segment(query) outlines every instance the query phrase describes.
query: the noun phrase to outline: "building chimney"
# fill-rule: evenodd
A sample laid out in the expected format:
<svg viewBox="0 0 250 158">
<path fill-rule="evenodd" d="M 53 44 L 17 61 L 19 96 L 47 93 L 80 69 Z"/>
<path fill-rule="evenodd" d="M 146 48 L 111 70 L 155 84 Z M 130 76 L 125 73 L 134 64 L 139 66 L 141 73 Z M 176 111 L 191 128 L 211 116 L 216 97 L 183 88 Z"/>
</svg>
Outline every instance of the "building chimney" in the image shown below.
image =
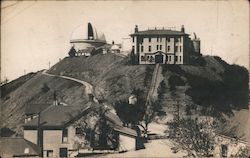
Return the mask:
<svg viewBox="0 0 250 158">
<path fill-rule="evenodd" d="M 135 33 L 139 32 L 138 31 L 138 25 L 135 25 Z"/>
<path fill-rule="evenodd" d="M 181 27 L 181 32 L 185 33 L 185 29 L 183 24 Z"/>
<path fill-rule="evenodd" d="M 55 106 L 60 105 L 58 103 L 56 91 L 55 90 L 53 95 L 54 99 L 53 104 Z"/>
</svg>

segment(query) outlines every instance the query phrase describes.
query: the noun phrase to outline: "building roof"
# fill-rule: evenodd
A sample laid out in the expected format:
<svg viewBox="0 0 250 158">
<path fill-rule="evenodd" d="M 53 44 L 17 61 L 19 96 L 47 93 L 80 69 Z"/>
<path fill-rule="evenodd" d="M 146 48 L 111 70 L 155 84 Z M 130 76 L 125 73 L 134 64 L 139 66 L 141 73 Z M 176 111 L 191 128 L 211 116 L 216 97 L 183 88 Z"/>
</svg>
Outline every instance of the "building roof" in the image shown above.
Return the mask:
<svg viewBox="0 0 250 158">
<path fill-rule="evenodd" d="M 38 156 L 39 152 L 39 148 L 36 145 L 29 141 L 23 138 L 10 138 L 4 137 L 6 138 L 0 138 L 0 157 L 5 157 L 22 156 L 26 156 L 24 157 L 33 156 Z"/>
<path fill-rule="evenodd" d="M 115 127 L 114 130 L 122 134 L 129 135 L 127 136 L 137 137 L 138 136 L 137 132 L 133 129 L 125 127 Z"/>
<path fill-rule="evenodd" d="M 154 29 L 150 30 L 139 31 L 135 33 L 131 34 L 131 36 L 144 35 L 190 35 L 188 34 L 187 34 L 184 32 L 174 30 L 164 29 L 155 29 L 153 30 Z"/>
<path fill-rule="evenodd" d="M 68 123 L 80 115 L 84 114 L 88 110 L 91 108 L 89 107 L 93 108 L 95 103 L 91 103 L 93 104 L 88 104 L 84 106 L 61 106 L 63 105 L 56 106 L 52 106 L 41 112 L 40 117 L 40 124 L 42 124 L 42 127 L 45 128 L 52 128 L 56 127 L 61 128 L 65 126 Z M 38 117 L 32 120 L 24 125 L 24 128 L 34 127 L 37 128 L 38 122 Z"/>
<path fill-rule="evenodd" d="M 92 102 L 94 103 L 89 103 L 84 106 L 52 106 L 48 108 L 41 112 L 40 117 L 40 123 L 43 128 L 48 129 L 60 129 L 66 126 L 70 123 L 78 119 L 87 114 L 93 110 L 98 108 L 99 107 L 104 106 L 99 104 Z M 137 136 L 137 132 L 132 129 L 128 129 L 130 128 L 123 127 L 123 124 L 119 117 L 114 113 L 109 110 L 105 113 L 105 115 L 107 120 L 111 122 L 114 125 L 115 129 L 116 129 L 122 133 L 132 136 Z M 24 125 L 24 129 L 37 129 L 38 121 L 38 117 L 32 120 Z"/>
<path fill-rule="evenodd" d="M 28 115 L 37 114 L 37 113 L 42 111 L 49 107 L 49 106 L 53 104 L 51 103 L 41 103 L 39 104 L 30 104 L 26 105 L 25 110 L 25 115 Z"/>
</svg>

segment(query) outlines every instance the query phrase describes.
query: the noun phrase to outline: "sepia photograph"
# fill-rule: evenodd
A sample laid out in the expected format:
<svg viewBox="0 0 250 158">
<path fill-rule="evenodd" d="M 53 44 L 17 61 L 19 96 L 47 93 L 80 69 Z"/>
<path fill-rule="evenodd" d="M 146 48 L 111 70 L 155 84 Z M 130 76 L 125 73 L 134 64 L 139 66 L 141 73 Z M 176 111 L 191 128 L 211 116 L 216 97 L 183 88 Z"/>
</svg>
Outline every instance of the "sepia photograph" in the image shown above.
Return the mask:
<svg viewBox="0 0 250 158">
<path fill-rule="evenodd" d="M 47 157 L 56 158 L 63 157 L 138 158 L 232 158 L 250 158 L 250 91 L 249 87 L 250 53 L 250 13 L 248 0 L 165 0 L 128 0 L 124 1 L 114 0 L 50 0 L 1 0 L 1 18 L 0 73 L 1 77 L 0 94 L 0 158 L 38 158 Z"/>
</svg>

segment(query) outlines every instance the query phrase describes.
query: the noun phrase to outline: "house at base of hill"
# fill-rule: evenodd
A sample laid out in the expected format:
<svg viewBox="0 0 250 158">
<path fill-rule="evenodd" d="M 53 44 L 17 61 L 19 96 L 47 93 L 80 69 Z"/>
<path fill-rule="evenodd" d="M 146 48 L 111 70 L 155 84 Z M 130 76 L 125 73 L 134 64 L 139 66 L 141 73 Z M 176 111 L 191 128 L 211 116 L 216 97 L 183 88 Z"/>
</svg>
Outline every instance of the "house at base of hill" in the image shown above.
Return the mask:
<svg viewBox="0 0 250 158">
<path fill-rule="evenodd" d="M 242 140 L 241 140 L 227 136 L 219 134 L 217 134 L 215 139 L 214 152 L 214 157 L 222 158 L 225 157 L 245 157 L 248 155 L 250 155 L 250 151 L 248 151 L 249 147 L 249 142 Z"/>
<path fill-rule="evenodd" d="M 134 33 L 130 35 L 132 39 L 132 52 L 134 60 L 139 64 L 158 64 L 156 63 L 163 64 L 189 64 L 190 56 L 195 55 L 200 55 L 200 40 L 196 36 L 192 41 L 189 36 L 185 31 L 184 26 L 182 26 L 181 31 L 174 30 L 165 28 L 152 28 L 145 30 L 140 31 L 136 25 Z"/>
<path fill-rule="evenodd" d="M 24 138 L 30 141 L 35 144 L 41 149 L 43 157 L 72 157 L 86 154 L 91 153 L 101 152 L 105 150 L 112 151 L 121 151 L 136 150 L 138 142 L 137 141 L 138 135 L 136 131 L 132 129 L 128 128 L 122 126 L 122 122 L 117 115 L 109 111 L 101 114 L 97 111 L 101 105 L 90 103 L 84 106 L 52 106 L 41 112 L 40 116 L 35 118 L 24 125 Z"/>
<path fill-rule="evenodd" d="M 0 157 L 5 158 L 13 158 L 11 157 L 17 158 L 21 158 L 21 157 L 25 158 L 30 157 L 39 157 L 39 153 L 40 151 L 38 147 L 33 143 L 25 139 L 21 138 L 17 138 L 1 137 L 0 140 Z"/>
</svg>

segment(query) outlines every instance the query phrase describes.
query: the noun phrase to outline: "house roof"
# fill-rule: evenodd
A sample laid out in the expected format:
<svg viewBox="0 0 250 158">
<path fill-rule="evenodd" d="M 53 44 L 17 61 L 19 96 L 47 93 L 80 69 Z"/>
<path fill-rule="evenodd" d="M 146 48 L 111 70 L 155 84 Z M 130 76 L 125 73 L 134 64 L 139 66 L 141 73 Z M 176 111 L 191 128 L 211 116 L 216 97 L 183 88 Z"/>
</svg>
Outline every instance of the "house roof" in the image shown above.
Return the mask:
<svg viewBox="0 0 250 158">
<path fill-rule="evenodd" d="M 76 118 L 78 116 L 83 114 L 89 110 L 91 106 L 91 108 L 92 108 L 96 106 L 95 103 L 90 103 L 92 104 L 87 104 L 84 106 L 52 106 L 41 112 L 40 117 L 40 123 L 41 123 L 43 128 L 54 127 L 59 127 L 59 128 L 63 127 L 72 120 Z M 24 125 L 24 128 L 34 127 L 36 128 L 38 124 L 38 117 L 32 120 Z"/>
<path fill-rule="evenodd" d="M 37 113 L 42 111 L 49 107 L 49 106 L 53 104 L 51 103 L 41 103 L 37 104 L 28 104 L 25 109 L 25 114 L 28 115 L 37 114 Z"/>
<path fill-rule="evenodd" d="M 131 34 L 131 36 L 144 35 L 190 35 L 183 32 L 174 30 L 162 29 L 157 29 L 153 30 L 154 29 L 150 30 L 139 31 L 135 33 Z"/>
<path fill-rule="evenodd" d="M 77 120 L 78 119 L 82 116 L 99 107 L 104 106 L 99 104 L 92 102 L 94 103 L 89 103 L 83 106 L 52 106 L 48 108 L 41 112 L 40 117 L 40 124 L 42 124 L 42 127 L 48 129 L 53 128 L 62 128 L 66 126 L 73 121 Z M 122 122 L 118 116 L 114 113 L 109 110 L 105 113 L 107 120 L 111 122 L 114 126 L 116 130 L 122 133 L 132 136 L 137 136 L 137 134 L 135 130 L 124 127 Z M 24 129 L 37 129 L 38 121 L 38 117 L 37 117 L 32 120 L 24 125 Z"/>
<path fill-rule="evenodd" d="M 129 135 L 127 136 L 137 137 L 138 136 L 137 132 L 133 129 L 125 127 L 115 127 L 114 130 L 122 134 Z"/>
<path fill-rule="evenodd" d="M 38 156 L 39 152 L 39 148 L 34 144 L 27 140 L 23 138 L 10 138 L 4 137 L 6 138 L 0 138 L 0 157 L 4 157 L 21 156 L 27 156 L 25 157 L 32 156 Z"/>
</svg>

